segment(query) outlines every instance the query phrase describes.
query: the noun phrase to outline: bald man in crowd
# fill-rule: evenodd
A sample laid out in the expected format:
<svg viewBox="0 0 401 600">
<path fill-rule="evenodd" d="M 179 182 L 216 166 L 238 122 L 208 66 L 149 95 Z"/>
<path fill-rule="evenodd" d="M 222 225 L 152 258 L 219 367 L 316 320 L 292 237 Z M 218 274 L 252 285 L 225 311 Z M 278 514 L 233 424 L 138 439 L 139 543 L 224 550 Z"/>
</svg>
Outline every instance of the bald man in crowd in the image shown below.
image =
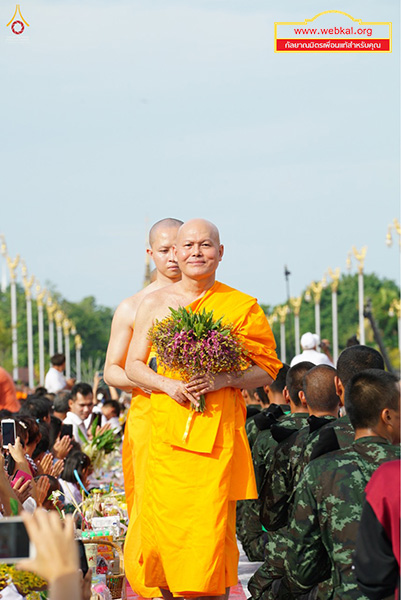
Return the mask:
<svg viewBox="0 0 401 600">
<path fill-rule="evenodd" d="M 240 388 L 252 389 L 272 382 L 281 366 L 275 352 L 275 342 L 265 315 L 255 299 L 215 280 L 215 273 L 224 252 L 216 226 L 202 219 L 194 219 L 183 225 L 177 234 L 176 255 L 182 275 L 181 281 L 147 296 L 138 309 L 134 334 L 126 362 L 126 370 L 129 378 L 151 391 L 152 430 L 145 488 L 145 498 L 139 520 L 145 581 L 149 585 L 160 587 L 164 598 L 171 600 L 173 596 L 226 598 L 230 587 L 238 581 L 238 551 L 235 535 L 235 504 L 238 499 L 257 498 L 250 452 L 245 431 L 245 407 Z M 195 312 L 212 311 L 215 320 L 222 318 L 242 340 L 248 355 L 250 366 L 239 374 L 223 372 L 215 375 L 198 376 L 186 384 L 176 372 L 160 370 L 156 373 L 148 365 L 150 343 L 147 337 L 150 327 L 170 314 L 169 308 L 188 307 Z M 130 549 L 131 541 L 127 539 L 125 547 L 125 564 L 128 575 L 133 567 Z M 201 393 L 206 395 L 206 413 L 191 412 L 191 405 L 198 406 Z M 188 417 L 193 414 L 189 434 L 184 436 Z"/>
<path fill-rule="evenodd" d="M 152 292 L 179 280 L 181 276 L 173 249 L 178 229 L 183 221 L 166 217 L 153 225 L 149 233 L 149 248 L 147 252 L 156 265 L 154 281 L 138 293 L 122 301 L 115 313 L 113 319 L 104 372 L 104 379 L 107 384 L 132 393 L 132 399 L 124 433 L 123 452 L 123 467 L 126 496 L 129 514 L 133 521 L 139 512 L 141 505 L 150 431 L 150 405 L 149 396 L 146 390 L 135 388 L 132 381 L 127 377 L 124 369 L 127 353 L 132 337 L 137 309 L 143 299 Z M 158 589 L 145 587 L 141 573 L 140 567 L 130 582 L 132 586 L 139 595 L 146 598 L 161 595 Z M 141 552 L 138 546 L 137 553 Z"/>
</svg>

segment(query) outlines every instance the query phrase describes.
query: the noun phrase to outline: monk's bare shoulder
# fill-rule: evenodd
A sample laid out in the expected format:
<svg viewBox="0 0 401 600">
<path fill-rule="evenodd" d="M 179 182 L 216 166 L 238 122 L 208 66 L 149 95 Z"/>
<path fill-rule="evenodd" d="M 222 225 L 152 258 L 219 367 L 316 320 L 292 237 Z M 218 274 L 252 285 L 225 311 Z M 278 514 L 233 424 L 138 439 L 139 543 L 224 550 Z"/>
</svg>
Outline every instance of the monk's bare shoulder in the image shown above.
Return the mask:
<svg viewBox="0 0 401 600">
<path fill-rule="evenodd" d="M 178 284 L 171 284 L 150 293 L 143 298 L 140 304 L 140 312 L 142 316 L 146 315 L 154 319 L 161 319 L 169 313 L 169 306 L 176 303 L 174 302 L 175 294 L 175 286 Z"/>
<path fill-rule="evenodd" d="M 132 328 L 134 323 L 137 311 L 140 305 L 144 298 L 153 293 L 156 288 L 153 283 L 142 290 L 135 294 L 123 300 L 116 309 L 114 317 L 119 323 L 123 323 L 127 326 Z"/>
</svg>

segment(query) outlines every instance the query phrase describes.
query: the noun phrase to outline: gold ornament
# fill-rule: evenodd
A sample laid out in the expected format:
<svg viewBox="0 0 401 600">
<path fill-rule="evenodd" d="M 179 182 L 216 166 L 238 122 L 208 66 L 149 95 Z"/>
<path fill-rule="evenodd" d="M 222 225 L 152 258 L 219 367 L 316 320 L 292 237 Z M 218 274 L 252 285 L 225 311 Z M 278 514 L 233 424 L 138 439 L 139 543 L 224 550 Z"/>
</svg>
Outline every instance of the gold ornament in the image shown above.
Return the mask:
<svg viewBox="0 0 401 600">
<path fill-rule="evenodd" d="M 329 266 L 328 270 L 328 274 L 329 276 L 332 280 L 331 286 L 332 292 L 337 292 L 341 273 L 341 271 L 339 267 L 337 267 L 334 272 Z"/>
<path fill-rule="evenodd" d="M 302 296 L 298 296 L 300 297 L 290 299 L 290 303 L 293 309 L 294 314 L 295 316 L 299 316 L 300 312 L 300 308 L 302 303 Z"/>
<path fill-rule="evenodd" d="M 358 251 L 354 245 L 352 248 L 353 253 L 355 257 L 358 262 L 358 270 L 359 274 L 363 274 L 364 262 L 367 251 L 367 246 L 365 246 L 360 250 L 362 251 Z"/>
</svg>

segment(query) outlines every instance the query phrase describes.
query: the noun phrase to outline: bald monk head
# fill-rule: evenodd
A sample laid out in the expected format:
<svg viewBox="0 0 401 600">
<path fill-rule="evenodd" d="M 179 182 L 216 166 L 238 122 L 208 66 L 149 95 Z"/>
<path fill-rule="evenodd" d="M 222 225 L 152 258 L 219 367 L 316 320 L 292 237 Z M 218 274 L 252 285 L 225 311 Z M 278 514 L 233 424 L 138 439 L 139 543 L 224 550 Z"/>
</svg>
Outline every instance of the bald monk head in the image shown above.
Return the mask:
<svg viewBox="0 0 401 600">
<path fill-rule="evenodd" d="M 171 218 L 166 218 L 156 222 L 151 228 L 149 232 L 149 245 L 152 247 L 158 234 L 161 231 L 167 230 L 167 229 L 171 228 L 177 231 L 180 227 L 184 224 L 182 220 Z"/>
<path fill-rule="evenodd" d="M 192 279 L 199 280 L 214 276 L 219 263 L 222 259 L 224 248 L 220 241 L 219 231 L 213 223 L 203 219 L 192 219 L 182 225 L 178 231 L 175 247 L 177 261 L 183 275 Z"/>
<path fill-rule="evenodd" d="M 166 218 L 155 223 L 150 230 L 149 235 L 149 243 L 150 247 L 147 251 L 150 256 L 154 261 L 158 274 L 172 282 L 178 281 L 181 275 L 175 255 L 174 246 L 178 230 L 183 223 L 180 219 Z M 157 273 L 155 279 L 157 279 Z"/>
<path fill-rule="evenodd" d="M 139 292 L 121 302 L 116 311 L 113 319 L 104 372 L 104 377 L 108 384 L 130 392 L 133 388 L 133 382 L 128 379 L 125 373 L 125 361 L 133 333 L 133 327 L 138 307 L 145 297 L 158 289 L 179 281 L 181 276 L 175 255 L 174 246 L 178 230 L 183 222 L 176 219 L 169 218 L 158 221 L 151 228 L 149 236 L 150 247 L 147 251 L 149 255 L 154 261 L 156 268 L 151 276 L 151 283 Z"/>
</svg>

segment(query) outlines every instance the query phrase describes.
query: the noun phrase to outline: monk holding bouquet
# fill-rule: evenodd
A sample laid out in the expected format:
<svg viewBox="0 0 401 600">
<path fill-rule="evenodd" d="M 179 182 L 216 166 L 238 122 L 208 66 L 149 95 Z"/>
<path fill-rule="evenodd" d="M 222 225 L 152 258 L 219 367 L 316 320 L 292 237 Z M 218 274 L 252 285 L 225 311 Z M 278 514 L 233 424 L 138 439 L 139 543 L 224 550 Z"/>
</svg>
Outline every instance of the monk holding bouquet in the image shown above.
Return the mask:
<svg viewBox="0 0 401 600">
<path fill-rule="evenodd" d="M 147 295 L 138 308 L 134 333 L 126 361 L 126 375 L 138 385 L 152 391 L 150 399 L 152 424 L 142 509 L 137 522 L 137 533 L 141 539 L 141 554 L 139 561 L 143 568 L 146 585 L 159 587 L 167 600 L 173 597 L 227 597 L 230 587 L 237 584 L 238 552 L 235 534 L 235 505 L 237 500 L 257 498 L 252 461 L 244 427 L 245 408 L 240 389 L 248 389 L 270 384 L 282 365 L 275 354 L 275 342 L 266 317 L 254 298 L 216 281 L 215 273 L 224 253 L 217 228 L 207 220 L 195 219 L 184 224 L 178 231 L 175 247 L 177 262 L 182 274 L 181 281 Z M 237 336 L 246 352 L 247 362 L 243 370 L 202 374 L 185 381 L 179 371 L 170 370 L 158 362 L 157 373 L 146 364 L 150 349 L 149 331 L 158 323 L 182 307 L 196 313 L 213 311 L 213 319 L 222 321 Z M 125 545 L 126 571 L 129 579 L 137 558 L 129 552 L 136 534 L 133 530 Z M 195 411 L 202 395 L 205 395 L 205 411 Z"/>
</svg>

